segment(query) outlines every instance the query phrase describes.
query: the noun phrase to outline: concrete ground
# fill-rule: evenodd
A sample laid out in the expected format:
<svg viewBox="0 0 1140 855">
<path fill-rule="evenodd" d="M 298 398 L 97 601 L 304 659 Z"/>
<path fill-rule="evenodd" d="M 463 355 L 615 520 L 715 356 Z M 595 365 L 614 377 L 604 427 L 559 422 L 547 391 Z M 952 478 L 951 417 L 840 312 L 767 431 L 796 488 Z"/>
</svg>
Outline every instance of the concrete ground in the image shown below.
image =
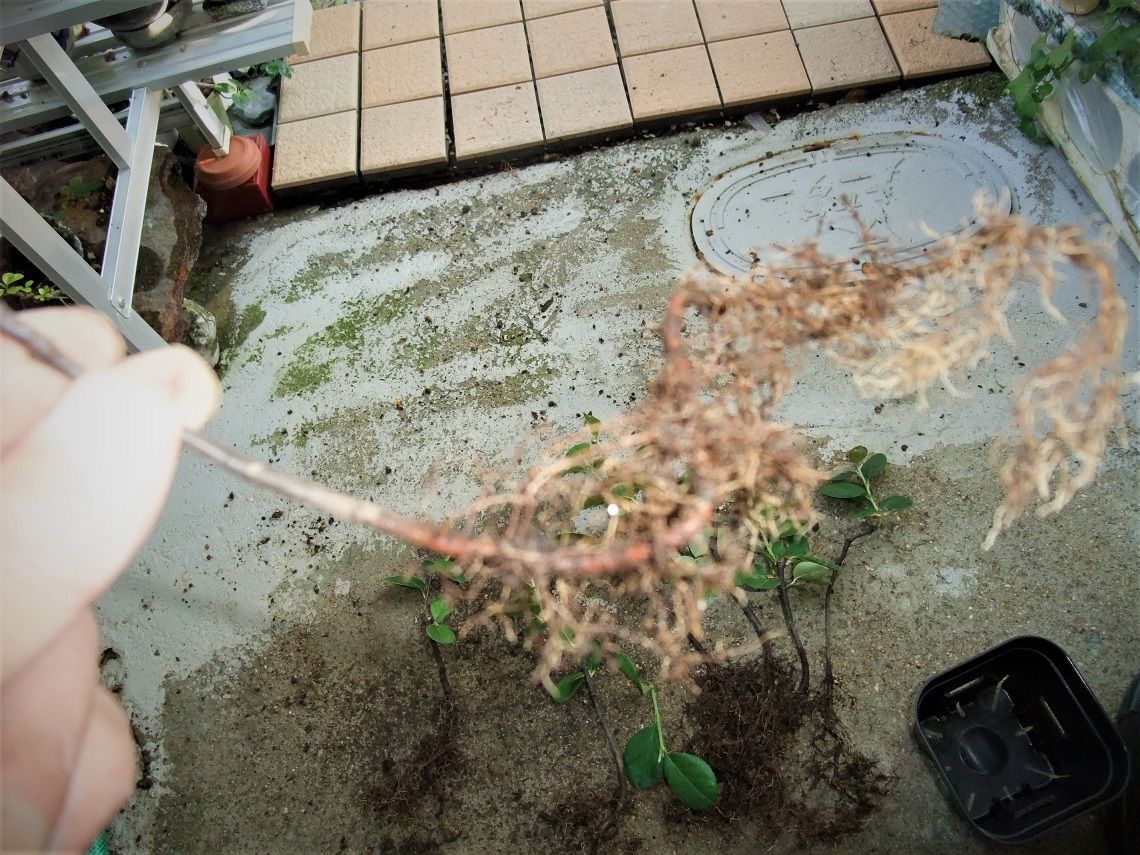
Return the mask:
<svg viewBox="0 0 1140 855">
<path fill-rule="evenodd" d="M 724 170 L 772 152 L 853 133 L 922 130 L 964 141 L 992 158 L 1014 189 L 1022 213 L 1040 224 L 1089 220 L 1096 210 L 1059 154 L 1021 137 L 999 95 L 1000 77 L 984 75 L 799 115 L 763 134 L 742 121 L 653 138 L 442 185 L 286 210 L 214 234 L 197 285 L 225 322 L 224 404 L 208 432 L 223 443 L 412 514 L 439 517 L 466 504 L 489 477 L 516 472 L 554 435 L 577 428 L 584 410 L 606 417 L 640 398 L 658 351 L 654 330 L 675 277 L 695 262 L 686 215 L 694 195 Z M 411 744 L 430 731 L 440 692 L 412 594 L 379 583 L 408 557 L 398 545 L 258 492 L 188 456 L 157 531 L 138 559 L 98 606 L 108 645 L 120 656 L 104 668 L 108 681 L 118 682 L 146 749 L 145 783 L 113 826 L 113 846 L 118 852 L 577 851 L 557 819 L 558 810 L 609 790 L 613 777 L 591 708 L 581 697 L 560 708 L 528 680 L 530 656 L 493 637 L 463 642 L 444 654 L 459 707 L 458 742 L 467 760 L 448 769 L 449 792 L 395 819 L 380 815 L 377 780 L 407 763 Z M 1024 519 L 987 554 L 978 549 L 1000 492 L 986 450 L 1006 422 L 1011 382 L 1041 360 L 1096 310 L 1081 293 L 1065 287 L 1058 304 L 1077 324 L 1059 327 L 1027 297 L 1013 311 L 1014 344 L 971 373 L 966 401 L 935 393 L 930 409 L 858 399 L 840 371 L 810 353 L 784 408 L 826 456 L 860 442 L 889 454 L 888 489 L 915 497 L 916 509 L 855 548 L 836 592 L 836 673 L 852 700 L 840 713 L 856 744 L 896 777 L 890 797 L 862 832 L 833 848 L 849 853 L 989 852 L 953 812 L 915 747 L 910 728 L 914 697 L 924 678 L 1009 637 L 1028 632 L 1052 638 L 1071 655 L 1106 708 L 1115 706 L 1137 664 L 1140 470 L 1135 451 L 1114 451 L 1097 483 L 1055 519 Z M 677 824 L 657 791 L 638 796 L 610 851 L 709 852 L 792 851 L 797 843 L 744 824 Z M 597 687 L 621 742 L 645 723 L 648 709 L 621 678 L 601 675 Z M 1082 819 L 1028 851 L 1104 852 L 1098 826 Z M 819 652 L 819 596 L 806 591 L 795 602 L 813 653 Z M 712 610 L 715 631 L 744 638 L 746 625 L 727 605 Z M 668 688 L 663 713 L 682 739 L 684 690 Z M 1134 312 L 1140 278 L 1134 258 L 1116 262 Z M 826 516 L 816 544 L 838 543 L 850 524 Z M 771 601 L 757 599 L 766 618 L 779 619 Z M 1136 367 L 1135 323 L 1129 357 Z"/>
</svg>

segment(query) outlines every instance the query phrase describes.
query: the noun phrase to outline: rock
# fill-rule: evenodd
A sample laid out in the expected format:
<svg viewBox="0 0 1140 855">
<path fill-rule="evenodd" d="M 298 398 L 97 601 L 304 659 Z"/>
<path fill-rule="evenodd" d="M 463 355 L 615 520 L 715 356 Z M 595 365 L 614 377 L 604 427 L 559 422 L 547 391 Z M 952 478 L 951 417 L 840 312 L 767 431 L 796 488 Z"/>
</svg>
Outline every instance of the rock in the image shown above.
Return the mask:
<svg viewBox="0 0 1140 855">
<path fill-rule="evenodd" d="M 206 203 L 190 190 L 183 179 L 177 160 L 168 152 L 157 153 L 154 162 L 143 225 L 135 288 L 134 306 L 141 316 L 168 342 L 180 341 L 189 321 L 183 314 L 183 298 L 188 278 L 198 256 L 202 239 L 202 224 L 206 211 Z"/>
<path fill-rule="evenodd" d="M 189 189 L 184 180 L 177 160 L 168 150 L 156 151 L 144 216 L 133 303 L 140 315 L 168 342 L 179 342 L 190 321 L 183 314 L 183 294 L 201 245 L 206 203 Z M 98 270 L 104 252 L 114 184 L 115 171 L 109 159 L 101 155 L 90 160 L 62 165 L 46 162 L 6 172 L 4 177 L 41 215 L 51 219 L 62 234 L 75 236 L 82 245 L 81 254 Z"/>
<path fill-rule="evenodd" d="M 184 298 L 183 303 L 184 316 L 189 319 L 182 342 L 195 350 L 212 366 L 217 366 L 220 356 L 216 318 L 206 308 L 189 298 Z"/>
</svg>

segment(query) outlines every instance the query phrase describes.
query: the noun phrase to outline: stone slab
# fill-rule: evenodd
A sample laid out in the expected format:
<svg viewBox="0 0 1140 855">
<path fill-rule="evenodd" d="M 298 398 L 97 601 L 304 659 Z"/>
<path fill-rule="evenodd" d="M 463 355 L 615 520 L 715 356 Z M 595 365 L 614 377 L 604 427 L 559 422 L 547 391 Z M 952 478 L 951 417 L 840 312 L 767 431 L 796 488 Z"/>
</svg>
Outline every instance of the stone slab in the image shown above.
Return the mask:
<svg viewBox="0 0 1140 855">
<path fill-rule="evenodd" d="M 904 77 L 908 79 L 953 72 L 985 68 L 993 61 L 984 45 L 939 35 L 932 31 L 937 8 L 930 8 L 914 11 L 882 16 L 881 23 Z"/>
<path fill-rule="evenodd" d="M 359 49 L 361 26 L 361 6 L 355 2 L 343 5 L 314 10 L 312 17 L 309 54 L 292 56 L 287 59 L 291 65 L 295 65 L 323 58 L 353 53 Z"/>
<path fill-rule="evenodd" d="M 593 7 L 578 11 L 527 21 L 527 33 L 535 76 L 541 78 L 613 64 L 617 61 L 607 15 L 603 7 Z"/>
<path fill-rule="evenodd" d="M 795 31 L 795 37 L 814 92 L 819 94 L 861 86 L 891 82 L 899 79 L 900 73 L 877 18 L 872 17 L 804 29 Z"/>
<path fill-rule="evenodd" d="M 414 168 L 448 164 L 448 158 L 444 103 L 444 97 L 440 96 L 364 109 L 361 114 L 360 141 L 360 172 L 364 175 L 373 175 L 384 172 L 408 170 Z"/>
<path fill-rule="evenodd" d="M 555 141 L 594 136 L 632 127 L 632 118 L 619 66 L 613 65 L 538 79 L 537 90 L 547 141 Z"/>
<path fill-rule="evenodd" d="M 695 0 L 696 7 L 704 37 L 707 43 L 788 29 L 789 25 L 780 0 Z"/>
<path fill-rule="evenodd" d="M 275 191 L 306 185 L 326 183 L 355 176 L 357 168 L 358 132 L 358 111 L 350 111 L 280 124 L 277 128 L 272 173 L 272 186 Z"/>
<path fill-rule="evenodd" d="M 791 28 L 798 29 L 874 16 L 874 11 L 869 0 L 781 0 Z"/>
<path fill-rule="evenodd" d="M 367 108 L 443 95 L 442 69 L 439 38 L 433 38 L 364 52 L 361 61 L 362 85 L 362 107 Z"/>
<path fill-rule="evenodd" d="M 294 68 L 292 76 L 281 80 L 281 94 L 277 121 L 284 123 L 357 109 L 359 101 L 359 61 L 357 53 L 340 56 L 327 58 L 304 63 Z"/>
<path fill-rule="evenodd" d="M 768 100 L 793 97 L 810 93 L 811 86 L 791 31 L 782 31 L 711 43 L 709 48 L 714 70 L 725 108 Z"/>
<path fill-rule="evenodd" d="M 445 35 L 446 57 L 451 93 L 457 94 L 502 86 L 530 80 L 532 73 L 524 24 L 520 22 L 488 28 Z"/>
<path fill-rule="evenodd" d="M 362 50 L 367 50 L 431 38 L 439 36 L 439 11 L 438 0 L 363 0 Z"/>
<path fill-rule="evenodd" d="M 441 0 L 444 33 L 448 34 L 480 29 L 522 21 L 522 13 L 519 0 Z"/>
<path fill-rule="evenodd" d="M 524 16 L 528 20 L 598 6 L 603 6 L 603 0 L 522 0 Z"/>
<path fill-rule="evenodd" d="M 627 57 L 622 59 L 634 120 L 646 121 L 694 113 L 700 114 L 720 109 L 721 104 L 706 47 L 702 44 L 672 50 Z"/>
<path fill-rule="evenodd" d="M 667 50 L 687 46 L 703 44 L 703 38 L 692 0 L 620 0 L 610 5 L 619 48 L 623 57 Z"/>
<path fill-rule="evenodd" d="M 543 136 L 534 83 L 527 82 L 451 96 L 452 116 L 456 156 L 459 161 L 494 157 L 542 145 Z"/>
</svg>

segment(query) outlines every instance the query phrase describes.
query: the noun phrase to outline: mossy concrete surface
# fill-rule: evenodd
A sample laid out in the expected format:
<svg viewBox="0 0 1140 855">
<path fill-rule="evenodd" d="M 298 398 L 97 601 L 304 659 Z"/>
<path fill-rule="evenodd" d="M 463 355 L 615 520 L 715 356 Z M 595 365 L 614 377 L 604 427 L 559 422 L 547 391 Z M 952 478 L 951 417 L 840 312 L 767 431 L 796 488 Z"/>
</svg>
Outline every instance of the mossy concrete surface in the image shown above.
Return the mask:
<svg viewBox="0 0 1140 855">
<path fill-rule="evenodd" d="M 695 262 L 686 216 L 693 198 L 715 175 L 770 152 L 857 132 L 921 130 L 961 139 L 990 155 L 1016 191 L 1021 213 L 1042 224 L 1088 220 L 1095 209 L 1060 155 L 1019 136 L 992 74 L 799 115 L 762 134 L 741 122 L 634 141 L 538 165 L 329 205 L 294 208 L 213 233 L 197 280 L 224 330 L 224 403 L 207 433 L 229 446 L 413 515 L 440 518 L 526 465 L 543 445 L 580 425 L 582 412 L 609 416 L 637 403 L 658 357 L 655 329 L 676 277 Z M 155 536 L 99 607 L 107 644 L 120 655 L 122 694 L 147 750 L 147 782 L 113 826 L 114 847 L 121 852 L 435 852 L 580 851 L 583 837 L 566 819 L 584 809 L 600 824 L 613 778 L 597 723 L 584 697 L 560 708 L 527 680 L 534 661 L 500 639 L 478 636 L 444 652 L 459 711 L 457 738 L 465 759 L 446 771 L 445 797 L 427 796 L 406 817 L 383 814 L 383 780 L 407 767 L 414 743 L 430 733 L 440 694 L 414 592 L 385 588 L 380 578 L 401 571 L 410 554 L 396 543 L 276 499 L 187 456 Z M 1099 482 L 1056 519 L 1025 519 L 988 554 L 978 548 L 1000 493 L 986 450 L 1007 421 L 1011 383 L 1091 317 L 1096 308 L 1076 288 L 1062 287 L 1056 301 L 1074 322 L 1061 328 L 1029 298 L 1017 302 L 1011 319 L 1016 341 L 971 373 L 966 401 L 935 393 L 928 408 L 858 399 L 842 372 L 811 352 L 802 354 L 800 381 L 783 408 L 826 456 L 860 442 L 891 455 L 886 489 L 915 497 L 917 507 L 854 549 L 835 596 L 836 673 L 848 697 L 840 716 L 857 744 L 897 777 L 891 796 L 864 832 L 836 846 L 838 852 L 989 852 L 953 813 L 912 742 L 910 719 L 915 692 L 926 677 L 1014 634 L 1043 634 L 1067 649 L 1106 706 L 1115 705 L 1137 663 L 1138 468 L 1134 452 L 1113 453 Z M 793 852 L 797 843 L 746 825 L 678 824 L 656 791 L 640 795 L 608 852 Z M 622 742 L 649 719 L 646 704 L 619 678 L 601 675 L 597 687 Z M 1096 824 L 1084 820 L 1036 848 L 1038 852 L 1105 851 Z M 734 605 L 722 602 L 711 610 L 710 631 L 743 640 L 748 630 Z M 819 597 L 807 590 L 795 598 L 808 643 L 819 653 Z M 669 687 L 662 706 L 677 745 L 685 742 L 684 689 Z M 828 509 L 815 543 L 826 555 L 852 526 Z M 1140 282 L 1134 262 L 1121 258 L 1121 282 Z M 766 621 L 779 621 L 771 601 L 757 600 Z"/>
</svg>

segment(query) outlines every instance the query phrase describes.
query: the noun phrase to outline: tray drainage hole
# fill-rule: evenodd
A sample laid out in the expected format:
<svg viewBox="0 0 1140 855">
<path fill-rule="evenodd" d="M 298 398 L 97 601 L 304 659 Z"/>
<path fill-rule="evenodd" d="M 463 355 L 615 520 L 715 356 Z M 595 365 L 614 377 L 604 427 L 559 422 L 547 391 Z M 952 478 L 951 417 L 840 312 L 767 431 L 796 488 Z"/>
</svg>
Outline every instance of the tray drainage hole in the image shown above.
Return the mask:
<svg viewBox="0 0 1140 855">
<path fill-rule="evenodd" d="M 974 726 L 961 733 L 959 747 L 961 759 L 966 766 L 976 773 L 989 776 L 997 774 L 1004 769 L 1009 759 L 1009 751 L 1001 737 L 992 729 L 981 726 Z"/>
</svg>

